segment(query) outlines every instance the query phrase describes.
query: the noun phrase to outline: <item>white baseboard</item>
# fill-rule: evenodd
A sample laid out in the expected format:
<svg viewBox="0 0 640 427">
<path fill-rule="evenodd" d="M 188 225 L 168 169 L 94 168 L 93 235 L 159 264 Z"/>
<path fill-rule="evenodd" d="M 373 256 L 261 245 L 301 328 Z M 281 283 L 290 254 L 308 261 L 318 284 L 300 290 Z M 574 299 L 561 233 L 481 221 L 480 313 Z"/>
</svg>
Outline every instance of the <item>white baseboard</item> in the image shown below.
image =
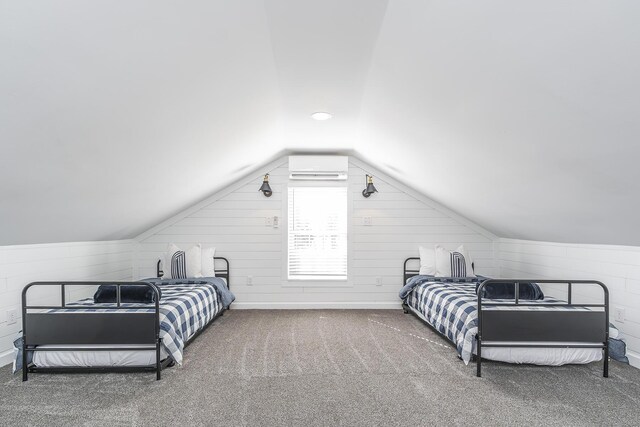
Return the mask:
<svg viewBox="0 0 640 427">
<path fill-rule="evenodd" d="M 272 302 L 234 302 L 230 309 L 401 309 L 401 302 L 284 302 L 280 303 Z"/>
<path fill-rule="evenodd" d="M 636 367 L 636 368 L 640 368 L 640 354 L 631 351 L 627 351 L 627 356 L 629 360 L 630 365 Z"/>
<path fill-rule="evenodd" d="M 9 350 L 2 353 L 0 353 L 0 367 L 2 367 L 12 363 L 13 362 L 14 354 L 13 350 Z"/>
</svg>

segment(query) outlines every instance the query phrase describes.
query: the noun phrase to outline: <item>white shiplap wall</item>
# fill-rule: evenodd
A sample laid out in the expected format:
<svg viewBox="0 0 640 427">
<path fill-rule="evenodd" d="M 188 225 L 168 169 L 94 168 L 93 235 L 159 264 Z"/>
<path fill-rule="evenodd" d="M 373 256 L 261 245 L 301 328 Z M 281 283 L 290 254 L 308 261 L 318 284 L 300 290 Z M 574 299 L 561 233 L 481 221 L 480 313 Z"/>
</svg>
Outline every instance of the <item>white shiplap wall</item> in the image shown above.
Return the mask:
<svg viewBox="0 0 640 427">
<path fill-rule="evenodd" d="M 21 330 L 21 292 L 25 285 L 34 281 L 55 281 L 132 280 L 133 252 L 134 244 L 132 240 L 122 241 L 90 242 L 10 246 L 0 247 L 0 367 L 11 361 L 13 341 L 17 332 Z M 29 294 L 29 301 L 54 302 L 59 303 L 59 290 L 54 293 L 37 291 Z M 16 323 L 8 325 L 7 311 L 11 309 L 17 309 L 19 318 Z M 69 298 L 77 298 L 84 295 L 77 292 L 69 294 Z"/>
<path fill-rule="evenodd" d="M 626 339 L 631 363 L 640 368 L 640 247 L 552 243 L 505 239 L 500 239 L 497 243 L 497 261 L 501 276 L 514 278 L 585 279 L 598 280 L 606 284 L 610 292 L 611 321 L 620 329 Z M 601 292 L 596 288 L 582 288 L 575 286 L 572 294 L 582 302 L 601 302 Z M 560 289 L 555 286 L 544 288 L 545 293 L 566 298 L 566 285 Z M 618 307 L 624 308 L 626 317 L 625 322 L 617 322 L 614 317 Z"/>
<path fill-rule="evenodd" d="M 494 274 L 493 235 L 468 222 L 358 160 L 350 156 L 348 186 L 350 190 L 350 239 L 349 284 L 345 286 L 338 285 L 296 286 L 286 282 L 286 189 L 289 182 L 287 157 L 275 162 L 251 178 L 237 183 L 139 237 L 136 265 L 139 278 L 155 276 L 155 264 L 170 242 L 185 248 L 197 243 L 215 246 L 218 255 L 228 257 L 232 270 L 231 284 L 237 298 L 234 308 L 305 308 L 320 307 L 359 308 L 363 307 L 394 308 L 401 306 L 397 294 L 402 282 L 402 264 L 405 258 L 418 255 L 418 246 L 441 244 L 454 250 L 461 243 L 465 243 L 475 261 L 479 272 L 489 275 Z M 379 192 L 366 199 L 361 196 L 366 172 L 375 175 L 375 184 Z M 270 172 L 273 196 L 267 199 L 258 191 L 263 172 Z M 265 226 L 265 217 L 280 217 L 280 228 Z M 372 217 L 372 226 L 363 225 L 364 217 Z M 247 277 L 252 277 L 252 285 L 247 285 Z M 376 278 L 381 278 L 381 285 L 376 285 Z"/>
</svg>

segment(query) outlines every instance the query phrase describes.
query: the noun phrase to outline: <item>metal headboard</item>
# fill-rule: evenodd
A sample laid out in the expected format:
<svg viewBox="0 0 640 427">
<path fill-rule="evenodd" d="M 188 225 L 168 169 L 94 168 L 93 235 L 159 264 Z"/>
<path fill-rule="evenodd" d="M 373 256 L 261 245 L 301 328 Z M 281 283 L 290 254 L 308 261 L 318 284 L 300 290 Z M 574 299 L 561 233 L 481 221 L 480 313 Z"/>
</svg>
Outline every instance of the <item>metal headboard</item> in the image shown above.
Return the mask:
<svg viewBox="0 0 640 427">
<path fill-rule="evenodd" d="M 408 262 L 412 261 L 413 260 L 418 260 L 419 262 L 420 258 L 418 257 L 408 257 L 404 262 L 403 282 L 402 283 L 404 287 L 404 285 L 408 279 L 418 274 L 420 270 L 408 270 L 407 267 Z"/>
<path fill-rule="evenodd" d="M 226 280 L 227 288 L 230 288 L 230 271 L 229 262 L 227 258 L 221 257 L 214 257 L 214 266 L 216 261 L 224 261 L 225 267 L 221 269 L 215 268 L 216 277 L 224 278 Z M 156 276 L 159 278 L 163 276 L 164 273 L 161 267 L 162 260 L 160 258 L 157 262 L 157 272 Z"/>
</svg>

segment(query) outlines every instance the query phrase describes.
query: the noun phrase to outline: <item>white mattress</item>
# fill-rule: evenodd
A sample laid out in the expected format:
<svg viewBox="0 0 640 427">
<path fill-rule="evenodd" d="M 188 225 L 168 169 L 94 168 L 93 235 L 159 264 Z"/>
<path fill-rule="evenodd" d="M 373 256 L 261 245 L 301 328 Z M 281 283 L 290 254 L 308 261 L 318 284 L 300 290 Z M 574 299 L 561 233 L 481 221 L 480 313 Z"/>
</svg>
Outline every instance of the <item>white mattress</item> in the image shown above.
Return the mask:
<svg viewBox="0 0 640 427">
<path fill-rule="evenodd" d="M 78 351 L 34 351 L 33 363 L 38 367 L 44 368 L 65 367 L 138 367 L 154 365 L 156 362 L 156 354 L 155 350 L 127 350 L 127 348 L 136 347 L 132 345 L 117 345 L 123 350 L 110 351 L 80 350 L 88 346 L 78 345 L 64 346 L 78 348 Z M 161 360 L 164 360 L 167 356 L 165 349 L 161 346 Z M 45 345 L 37 347 L 40 349 L 57 346 L 50 346 Z M 107 345 L 102 346 L 98 345 L 92 347 L 114 347 Z"/>
<path fill-rule="evenodd" d="M 603 354 L 602 349 L 596 348 L 547 348 L 541 347 L 533 348 L 511 347 L 486 347 L 482 346 L 482 358 L 484 359 L 517 364 L 530 364 L 550 366 L 558 366 L 568 364 L 587 364 L 593 362 L 602 360 Z M 569 345 L 578 343 L 564 343 L 560 342 L 548 343 L 539 342 L 533 343 L 529 342 L 521 344 L 540 344 Z M 420 312 L 409 306 L 410 309 L 420 318 L 428 323 L 426 319 Z M 475 347 L 473 353 L 476 354 Z"/>
<path fill-rule="evenodd" d="M 482 358 L 491 360 L 517 364 L 530 364 L 550 366 L 558 366 L 568 364 L 587 364 L 593 362 L 602 360 L 603 354 L 602 349 L 594 348 L 533 348 L 511 347 L 482 347 Z M 559 345 L 571 343 L 554 342 L 549 344 Z"/>
</svg>

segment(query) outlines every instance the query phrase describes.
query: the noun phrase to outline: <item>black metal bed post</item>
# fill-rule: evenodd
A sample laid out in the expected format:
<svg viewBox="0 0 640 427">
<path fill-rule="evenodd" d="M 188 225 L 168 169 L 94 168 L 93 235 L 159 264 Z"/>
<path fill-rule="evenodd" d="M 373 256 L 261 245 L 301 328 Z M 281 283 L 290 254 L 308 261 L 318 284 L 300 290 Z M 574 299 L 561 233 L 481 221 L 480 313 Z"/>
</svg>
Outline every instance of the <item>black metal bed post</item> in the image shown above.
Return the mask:
<svg viewBox="0 0 640 427">
<path fill-rule="evenodd" d="M 478 331 L 476 335 L 476 376 L 481 378 L 482 362 L 482 292 L 484 288 L 486 281 L 485 281 L 479 285 L 477 292 L 478 302 L 477 301 L 478 306 L 477 311 L 478 309 L 477 321 Z"/>
<path fill-rule="evenodd" d="M 23 332 L 22 341 L 22 381 L 24 382 L 28 380 L 27 356 L 26 335 L 26 290 L 32 285 L 28 284 L 23 290 L 22 295 L 22 334 Z"/>
<path fill-rule="evenodd" d="M 476 371 L 477 369 L 476 375 L 477 377 L 481 377 L 481 371 L 482 365 L 481 367 L 482 355 L 482 350 L 481 352 L 482 345 L 480 335 L 476 335 L 477 350 L 476 353 Z"/>
<path fill-rule="evenodd" d="M 156 343 L 156 380 L 160 381 L 161 377 L 161 372 L 162 368 L 161 363 L 161 357 L 160 348 L 161 344 L 160 331 L 160 310 L 159 306 L 160 302 L 160 294 L 159 290 L 155 284 L 151 284 L 155 293 L 155 309 L 156 319 L 155 323 Z"/>
<path fill-rule="evenodd" d="M 411 277 L 413 277 L 412 273 L 419 273 L 419 269 L 418 271 L 414 270 L 407 270 L 407 263 L 412 260 L 420 260 L 420 258 L 414 257 L 410 257 L 406 259 L 405 260 L 403 266 L 403 273 L 402 286 L 406 285 L 407 280 Z M 403 313 L 408 315 L 409 311 L 408 305 L 404 301 L 402 305 Z"/>
<path fill-rule="evenodd" d="M 608 372 L 609 368 L 609 292 L 607 287 L 603 283 L 597 282 L 602 286 L 604 293 L 605 306 L 604 310 L 605 310 L 606 327 L 605 332 L 604 353 L 603 376 L 604 378 L 608 378 L 609 374 Z"/>
<path fill-rule="evenodd" d="M 216 277 L 220 277 L 226 279 L 227 288 L 230 289 L 230 282 L 229 284 L 230 277 L 230 273 L 229 262 L 227 258 L 223 257 L 214 257 L 214 261 L 219 260 L 224 261 L 226 267 L 222 270 L 215 269 L 214 265 L 214 269 L 216 273 Z"/>
</svg>

